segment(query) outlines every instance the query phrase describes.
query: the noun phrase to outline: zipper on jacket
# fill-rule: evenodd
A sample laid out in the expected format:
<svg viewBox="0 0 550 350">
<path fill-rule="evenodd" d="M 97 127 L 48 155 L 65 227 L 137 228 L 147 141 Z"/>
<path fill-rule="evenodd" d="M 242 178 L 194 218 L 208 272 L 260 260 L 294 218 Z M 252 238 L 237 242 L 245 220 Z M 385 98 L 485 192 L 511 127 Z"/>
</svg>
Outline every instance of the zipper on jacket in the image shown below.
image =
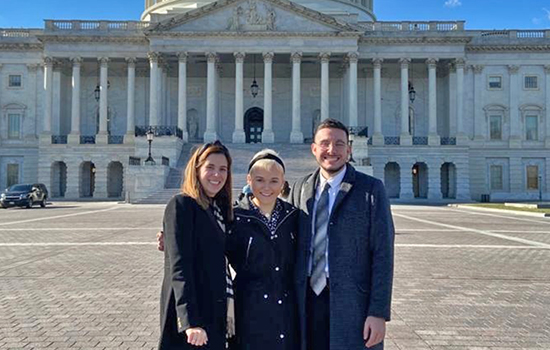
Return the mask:
<svg viewBox="0 0 550 350">
<path fill-rule="evenodd" d="M 251 246 L 253 239 L 253 237 L 250 237 L 249 239 L 247 248 L 246 252 L 245 265 L 248 262 L 249 254 Z"/>
</svg>

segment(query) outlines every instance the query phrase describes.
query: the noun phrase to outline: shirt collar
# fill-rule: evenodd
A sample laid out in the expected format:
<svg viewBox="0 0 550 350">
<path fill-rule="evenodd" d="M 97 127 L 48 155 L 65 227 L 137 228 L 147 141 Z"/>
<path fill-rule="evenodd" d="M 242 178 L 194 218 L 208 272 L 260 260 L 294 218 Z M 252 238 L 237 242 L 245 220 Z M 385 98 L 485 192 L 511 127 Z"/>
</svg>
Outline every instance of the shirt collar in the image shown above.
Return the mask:
<svg viewBox="0 0 550 350">
<path fill-rule="evenodd" d="M 340 186 L 342 182 L 345 175 L 347 169 L 347 165 L 343 165 L 345 166 L 336 174 L 328 179 L 325 179 L 321 173 L 320 171 L 319 176 L 320 179 L 319 184 L 319 189 L 323 189 L 326 183 L 328 182 L 331 187 L 331 189 L 338 189 Z"/>
</svg>

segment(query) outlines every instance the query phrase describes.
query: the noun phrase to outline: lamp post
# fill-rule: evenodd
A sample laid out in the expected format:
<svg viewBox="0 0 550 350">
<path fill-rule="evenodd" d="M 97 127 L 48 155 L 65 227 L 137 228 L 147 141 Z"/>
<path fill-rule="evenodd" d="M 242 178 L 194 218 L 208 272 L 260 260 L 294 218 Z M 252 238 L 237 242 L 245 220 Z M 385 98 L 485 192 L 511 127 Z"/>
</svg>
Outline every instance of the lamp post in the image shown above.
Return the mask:
<svg viewBox="0 0 550 350">
<path fill-rule="evenodd" d="M 152 143 L 154 138 L 154 133 L 150 128 L 146 134 L 146 136 L 148 143 L 149 149 L 148 154 L 148 158 L 145 160 L 145 164 L 148 165 L 156 165 L 156 163 L 152 157 L 151 150 Z"/>
</svg>

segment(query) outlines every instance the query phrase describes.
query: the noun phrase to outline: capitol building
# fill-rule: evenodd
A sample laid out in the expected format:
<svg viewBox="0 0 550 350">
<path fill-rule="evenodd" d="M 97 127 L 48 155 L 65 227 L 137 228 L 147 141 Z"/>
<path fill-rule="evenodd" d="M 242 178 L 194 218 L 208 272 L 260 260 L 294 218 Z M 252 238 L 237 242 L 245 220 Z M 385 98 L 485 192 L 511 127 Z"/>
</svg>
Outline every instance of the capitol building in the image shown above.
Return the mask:
<svg viewBox="0 0 550 350">
<path fill-rule="evenodd" d="M 307 149 L 314 128 L 323 118 L 334 117 L 353 128 L 354 162 L 385 182 L 389 197 L 406 201 L 550 200 L 550 30 L 475 30 L 462 21 L 378 21 L 370 0 L 147 0 L 141 18 L 127 21 L 45 20 L 44 29 L 0 29 L 0 189 L 16 183 L 40 182 L 47 185 L 53 198 L 78 199 L 143 198 L 163 189 L 173 173 L 178 173 L 191 144 L 220 139 L 231 148 L 260 143 Z M 152 155 L 157 165 L 149 165 L 147 133 L 153 134 Z"/>
</svg>

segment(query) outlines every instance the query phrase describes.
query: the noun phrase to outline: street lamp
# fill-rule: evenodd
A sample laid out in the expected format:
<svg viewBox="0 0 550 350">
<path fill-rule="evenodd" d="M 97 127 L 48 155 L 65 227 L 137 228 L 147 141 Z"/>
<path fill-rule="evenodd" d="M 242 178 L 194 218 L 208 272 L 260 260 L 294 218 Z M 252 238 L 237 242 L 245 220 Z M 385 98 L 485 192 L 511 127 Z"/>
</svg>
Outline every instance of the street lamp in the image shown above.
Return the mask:
<svg viewBox="0 0 550 350">
<path fill-rule="evenodd" d="M 412 83 L 413 82 L 409 82 L 409 92 L 408 90 L 409 95 L 409 99 L 412 105 L 413 102 L 414 103 L 416 96 L 416 92 Z"/>
<path fill-rule="evenodd" d="M 154 138 L 154 133 L 150 128 L 146 134 L 146 136 L 148 143 L 149 146 L 148 157 L 145 161 L 145 164 L 148 165 L 156 165 L 156 163 L 152 157 L 151 150 L 152 143 Z"/>
<path fill-rule="evenodd" d="M 254 61 L 253 65 L 254 71 L 253 81 L 251 86 L 250 89 L 251 93 L 254 99 L 258 94 L 259 92 L 259 87 L 256 80 L 255 71 L 256 73 L 255 67 L 256 63 L 256 59 L 255 55 L 253 55 Z"/>
</svg>

